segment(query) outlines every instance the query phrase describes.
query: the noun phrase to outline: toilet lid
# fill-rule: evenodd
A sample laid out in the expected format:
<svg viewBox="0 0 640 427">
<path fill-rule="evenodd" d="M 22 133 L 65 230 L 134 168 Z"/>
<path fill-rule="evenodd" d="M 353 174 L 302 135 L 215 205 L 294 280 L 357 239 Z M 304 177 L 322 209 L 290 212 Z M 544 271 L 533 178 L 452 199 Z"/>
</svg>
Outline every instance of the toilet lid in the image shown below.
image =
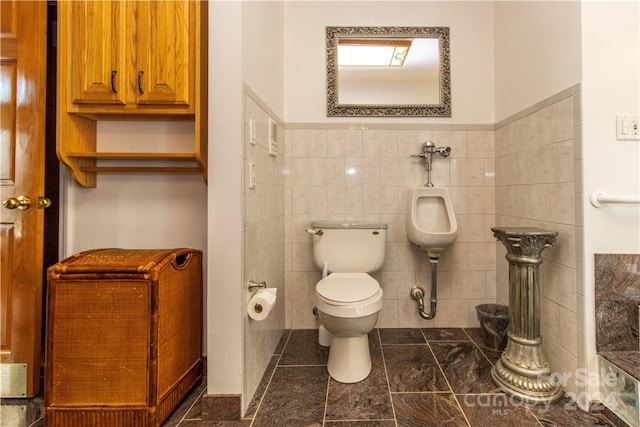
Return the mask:
<svg viewBox="0 0 640 427">
<path fill-rule="evenodd" d="M 362 301 L 371 298 L 378 292 L 379 288 L 378 282 L 366 273 L 333 273 L 321 280 L 316 284 L 316 292 L 322 297 L 327 300 L 343 303 L 352 303 Z"/>
</svg>

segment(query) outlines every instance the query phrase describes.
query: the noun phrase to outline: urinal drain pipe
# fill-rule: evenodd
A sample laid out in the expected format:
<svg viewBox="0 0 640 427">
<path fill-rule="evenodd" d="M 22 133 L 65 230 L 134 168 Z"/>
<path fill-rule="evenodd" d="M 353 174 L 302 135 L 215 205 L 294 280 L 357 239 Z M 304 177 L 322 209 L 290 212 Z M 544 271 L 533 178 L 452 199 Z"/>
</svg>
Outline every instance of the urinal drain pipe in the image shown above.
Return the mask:
<svg viewBox="0 0 640 427">
<path fill-rule="evenodd" d="M 438 260 L 430 258 L 431 272 L 431 288 L 430 309 L 429 313 L 424 311 L 425 306 L 424 301 L 425 292 L 423 288 L 419 286 L 415 286 L 410 290 L 410 297 L 418 302 L 418 313 L 423 319 L 430 320 L 436 316 L 437 306 L 437 272 Z"/>
</svg>

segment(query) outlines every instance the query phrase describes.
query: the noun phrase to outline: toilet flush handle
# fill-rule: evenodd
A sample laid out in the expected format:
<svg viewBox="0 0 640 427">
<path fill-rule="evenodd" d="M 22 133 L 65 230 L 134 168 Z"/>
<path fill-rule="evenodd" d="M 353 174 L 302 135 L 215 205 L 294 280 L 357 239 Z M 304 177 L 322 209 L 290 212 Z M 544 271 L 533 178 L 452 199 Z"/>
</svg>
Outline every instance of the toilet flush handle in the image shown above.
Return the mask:
<svg viewBox="0 0 640 427">
<path fill-rule="evenodd" d="M 309 229 L 306 229 L 306 232 L 310 234 L 315 234 L 313 235 L 321 236 L 325 233 L 322 232 L 324 231 L 320 229 L 316 230 L 311 228 L 307 228 Z"/>
</svg>

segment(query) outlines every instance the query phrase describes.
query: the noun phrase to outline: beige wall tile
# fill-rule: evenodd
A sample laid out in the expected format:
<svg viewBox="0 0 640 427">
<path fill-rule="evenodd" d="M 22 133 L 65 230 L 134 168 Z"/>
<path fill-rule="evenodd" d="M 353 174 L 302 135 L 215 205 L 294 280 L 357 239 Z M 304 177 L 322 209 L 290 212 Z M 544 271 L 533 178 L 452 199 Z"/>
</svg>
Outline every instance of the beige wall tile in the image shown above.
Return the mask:
<svg viewBox="0 0 640 427">
<path fill-rule="evenodd" d="M 329 212 L 333 214 L 363 214 L 363 188 L 360 186 L 332 186 L 327 188 L 327 207 Z"/>
<path fill-rule="evenodd" d="M 335 130 L 331 129 L 327 131 L 327 157 L 338 157 L 342 158 L 347 157 L 362 157 L 363 151 L 363 137 L 362 130 Z"/>
<path fill-rule="evenodd" d="M 312 262 L 309 241 L 303 230 L 304 224 L 316 219 L 379 220 L 389 224 L 385 262 L 382 271 L 376 274 L 385 292 L 384 303 L 378 322 L 385 327 L 446 326 L 477 326 L 475 307 L 478 301 L 508 303 L 508 264 L 490 229 L 493 225 L 514 226 L 537 225 L 561 232 L 555 252 L 545 255 L 545 264 L 554 264 L 544 271 L 544 281 L 556 288 L 545 289 L 545 298 L 568 313 L 575 309 L 575 293 L 571 304 L 571 287 L 556 283 L 575 281 L 575 201 L 573 183 L 576 168 L 571 160 L 575 155 L 573 145 L 573 101 L 566 100 L 557 105 L 546 106 L 496 130 L 452 130 L 401 128 L 355 130 L 318 128 L 294 129 L 285 132 L 287 159 L 284 197 L 285 231 L 285 268 L 290 273 L 309 273 L 307 300 L 312 301 L 319 272 Z M 417 313 L 417 304 L 408 297 L 410 287 L 419 283 L 429 291 L 430 276 L 427 255 L 407 243 L 404 221 L 408 189 L 426 184 L 427 175 L 424 160 L 409 156 L 420 153 L 421 144 L 430 139 L 440 146 L 452 146 L 450 158 L 435 157 L 431 177 L 435 185 L 449 188 L 459 226 L 458 241 L 443 253 L 438 266 L 438 298 L 446 303 L 439 304 L 437 322 L 422 320 Z M 288 307 L 288 325 L 295 328 L 312 325 L 303 309 Z M 295 288 L 295 298 L 304 298 L 300 289 Z M 246 204 L 268 203 L 247 199 Z M 266 216 L 275 208 L 267 208 Z"/>
<path fill-rule="evenodd" d="M 309 185 L 334 186 L 345 185 L 345 162 L 343 158 L 309 158 Z"/>
<path fill-rule="evenodd" d="M 375 186 L 380 184 L 380 162 L 378 158 L 356 158 L 350 157 L 344 159 L 344 183 L 347 185 Z"/>
<path fill-rule="evenodd" d="M 292 186 L 309 185 L 310 181 L 309 180 L 309 158 L 287 158 L 286 163 L 285 185 Z"/>
<path fill-rule="evenodd" d="M 469 131 L 467 134 L 467 142 L 468 158 L 475 158 L 494 159 L 495 155 L 495 150 L 494 131 Z"/>
<path fill-rule="evenodd" d="M 464 158 L 468 158 L 467 149 L 467 131 L 439 131 L 437 130 L 433 132 L 433 141 L 436 146 L 451 146 L 451 152 L 450 157 L 453 159 Z"/>
<path fill-rule="evenodd" d="M 376 157 L 383 158 L 388 157 L 393 158 L 397 158 L 398 154 L 398 130 L 363 130 L 363 157 Z"/>
<path fill-rule="evenodd" d="M 328 151 L 327 130 L 297 129 L 292 130 L 291 151 L 291 157 L 327 157 Z"/>
</svg>

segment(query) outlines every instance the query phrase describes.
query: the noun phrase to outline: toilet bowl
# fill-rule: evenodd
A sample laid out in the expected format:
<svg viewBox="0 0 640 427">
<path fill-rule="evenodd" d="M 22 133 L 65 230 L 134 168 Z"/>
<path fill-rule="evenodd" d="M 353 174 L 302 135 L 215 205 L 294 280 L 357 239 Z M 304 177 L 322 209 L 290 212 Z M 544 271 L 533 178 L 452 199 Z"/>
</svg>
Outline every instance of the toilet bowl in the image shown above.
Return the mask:
<svg viewBox="0 0 640 427">
<path fill-rule="evenodd" d="M 328 370 L 331 377 L 340 382 L 347 383 L 359 382 L 369 375 L 371 368 L 371 362 L 369 350 L 368 333 L 374 328 L 378 318 L 378 313 L 382 307 L 382 298 L 383 292 L 377 281 L 365 273 L 332 273 L 318 283 L 316 287 L 317 307 L 324 327 L 332 334 L 328 365 Z"/>
<path fill-rule="evenodd" d="M 315 263 L 319 268 L 326 267 L 330 273 L 316 284 L 316 303 L 321 323 L 331 335 L 331 340 L 327 368 L 330 375 L 334 380 L 344 383 L 353 383 L 361 381 L 367 377 L 371 370 L 371 361 L 369 349 L 368 334 L 375 327 L 382 304 L 383 291 L 376 280 L 367 273 L 381 269 L 384 260 L 387 224 L 375 223 L 348 223 L 324 221 L 312 222 L 310 231 L 313 235 L 313 250 Z"/>
<path fill-rule="evenodd" d="M 446 187 L 416 187 L 410 191 L 407 205 L 405 226 L 408 240 L 419 249 L 427 252 L 429 257 L 433 259 L 439 258 L 442 251 L 454 243 L 457 237 L 457 223 L 449 193 Z"/>
</svg>

